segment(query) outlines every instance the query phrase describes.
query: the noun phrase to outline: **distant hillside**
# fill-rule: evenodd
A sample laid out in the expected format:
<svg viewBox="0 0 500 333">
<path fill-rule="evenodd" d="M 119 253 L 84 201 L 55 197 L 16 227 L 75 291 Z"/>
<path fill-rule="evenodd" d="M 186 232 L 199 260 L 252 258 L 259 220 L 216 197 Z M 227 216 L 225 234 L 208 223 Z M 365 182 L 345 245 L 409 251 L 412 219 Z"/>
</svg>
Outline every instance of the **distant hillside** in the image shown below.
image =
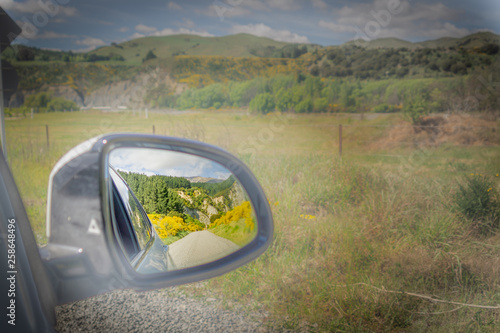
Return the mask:
<svg viewBox="0 0 500 333">
<path fill-rule="evenodd" d="M 414 43 L 394 38 L 384 38 L 371 41 L 352 41 L 339 46 L 324 47 L 312 44 L 292 44 L 246 34 L 218 37 L 205 37 L 186 35 L 142 38 L 101 48 L 88 53 L 59 52 L 18 45 L 7 48 L 1 57 L 11 63 L 20 77 L 19 90 L 9 101 L 11 108 L 22 105 L 26 97 L 38 91 L 50 92 L 56 97 L 63 97 L 82 106 L 127 106 L 132 108 L 150 106 L 196 108 L 212 106 L 216 108 L 223 106 L 223 99 L 209 91 L 184 98 L 176 98 L 188 88 L 203 88 L 217 83 L 226 84 L 230 81 L 239 82 L 281 76 L 294 75 L 299 82 L 307 75 L 324 78 L 347 78 L 380 80 L 395 78 L 438 78 L 469 75 L 481 70 L 494 73 L 500 61 L 500 36 L 489 32 L 480 32 L 461 38 L 443 38 L 433 41 Z M 234 99 L 240 100 L 237 105 L 248 105 L 251 92 L 243 86 Z"/>
<path fill-rule="evenodd" d="M 445 37 L 434 40 L 432 40 L 414 43 L 396 38 L 383 38 L 366 41 L 362 39 L 355 40 L 342 44 L 342 46 L 350 46 L 354 45 L 369 49 L 380 48 L 406 48 L 410 49 L 431 48 L 442 48 L 446 49 L 451 48 L 463 48 L 467 49 L 476 48 L 480 48 L 488 44 L 500 44 L 500 36 L 490 32 L 479 32 L 461 38 Z"/>
<path fill-rule="evenodd" d="M 210 178 L 208 177 L 197 176 L 193 177 L 184 177 L 191 183 L 219 183 L 225 181 L 222 179 Z"/>
<path fill-rule="evenodd" d="M 114 56 L 123 57 L 124 61 L 140 63 L 151 50 L 157 58 L 162 59 L 180 55 L 203 56 L 258 57 L 273 57 L 280 56 L 282 51 L 287 49 L 294 44 L 276 41 L 268 38 L 254 36 L 247 34 L 238 34 L 221 37 L 204 37 L 192 35 L 177 35 L 157 37 L 146 37 L 137 39 L 119 44 L 114 43 L 110 46 L 102 47 L 89 53 L 101 56 L 112 57 Z M 300 47 L 305 46 L 301 44 Z M 308 49 L 306 45 L 306 52 Z"/>
<path fill-rule="evenodd" d="M 419 45 L 411 42 L 395 38 L 379 38 L 381 39 L 376 39 L 368 41 L 361 39 L 350 41 L 346 43 L 342 44 L 342 46 L 353 46 L 353 45 L 362 47 L 370 49 L 377 48 L 402 48 L 415 49 L 420 47 Z"/>
</svg>

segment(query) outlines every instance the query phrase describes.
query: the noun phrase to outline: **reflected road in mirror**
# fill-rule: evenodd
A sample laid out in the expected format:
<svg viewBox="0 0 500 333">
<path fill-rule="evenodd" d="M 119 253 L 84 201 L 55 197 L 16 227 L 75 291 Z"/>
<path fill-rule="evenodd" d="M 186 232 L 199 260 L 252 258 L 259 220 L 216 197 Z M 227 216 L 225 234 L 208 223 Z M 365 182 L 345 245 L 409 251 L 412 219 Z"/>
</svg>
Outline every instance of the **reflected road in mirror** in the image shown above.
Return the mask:
<svg viewBox="0 0 500 333">
<path fill-rule="evenodd" d="M 217 163 L 202 157 L 180 152 L 145 148 L 119 148 L 112 151 L 109 156 L 110 172 L 115 193 L 111 193 L 113 212 L 112 220 L 115 225 L 116 235 L 122 249 L 133 267 L 140 273 L 147 274 L 196 266 L 216 260 L 233 253 L 250 242 L 257 234 L 254 212 L 244 190 L 229 170 Z M 118 208 L 137 207 L 134 211 Z"/>
</svg>

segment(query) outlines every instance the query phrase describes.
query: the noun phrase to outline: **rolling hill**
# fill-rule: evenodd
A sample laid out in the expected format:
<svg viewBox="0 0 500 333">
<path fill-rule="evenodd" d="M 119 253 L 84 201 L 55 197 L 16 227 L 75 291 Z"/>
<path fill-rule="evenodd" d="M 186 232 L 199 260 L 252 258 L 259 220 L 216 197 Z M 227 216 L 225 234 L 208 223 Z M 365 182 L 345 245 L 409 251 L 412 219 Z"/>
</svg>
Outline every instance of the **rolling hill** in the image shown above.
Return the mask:
<svg viewBox="0 0 500 333">
<path fill-rule="evenodd" d="M 145 37 L 129 41 L 119 44 L 114 43 L 110 46 L 106 46 L 90 52 L 99 56 L 108 56 L 113 55 L 122 56 L 126 62 L 131 62 L 140 63 L 145 57 L 148 52 L 152 51 L 157 58 L 167 58 L 180 55 L 203 56 L 201 55 L 218 56 L 245 57 L 257 57 L 268 56 L 277 51 L 291 44 L 277 41 L 267 38 L 254 36 L 247 34 L 238 34 L 221 37 L 204 37 L 192 35 L 178 35 L 155 37 Z"/>
<path fill-rule="evenodd" d="M 359 39 L 347 42 L 341 45 L 344 46 L 353 46 L 353 45 L 362 47 L 370 49 L 379 48 L 405 48 L 412 49 L 421 48 L 418 44 L 403 40 L 395 38 L 379 38 L 381 39 L 376 39 L 368 41 L 362 40 L 364 39 Z"/>
<path fill-rule="evenodd" d="M 396 38 L 381 38 L 368 41 L 361 39 L 352 41 L 342 44 L 342 46 L 348 46 L 355 45 L 369 49 L 380 48 L 406 48 L 410 49 L 431 48 L 459 48 L 461 47 L 466 49 L 471 48 L 479 48 L 487 44 L 500 44 L 500 36 L 490 32 L 479 32 L 461 38 L 445 37 L 437 39 L 414 43 Z"/>
</svg>

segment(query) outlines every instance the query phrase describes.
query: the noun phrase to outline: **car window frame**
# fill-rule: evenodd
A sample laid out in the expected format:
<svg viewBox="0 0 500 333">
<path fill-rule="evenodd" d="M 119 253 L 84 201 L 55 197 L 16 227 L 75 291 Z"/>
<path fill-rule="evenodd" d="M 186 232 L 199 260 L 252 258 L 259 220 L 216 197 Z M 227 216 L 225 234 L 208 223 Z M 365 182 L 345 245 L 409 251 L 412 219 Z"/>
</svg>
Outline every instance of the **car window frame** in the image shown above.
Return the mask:
<svg viewBox="0 0 500 333">
<path fill-rule="evenodd" d="M 125 200 L 121 194 L 116 184 L 112 174 L 116 175 L 118 180 L 126 187 L 130 200 L 133 200 L 140 215 L 141 224 L 144 226 L 149 237 L 147 241 L 141 249 L 141 247 L 132 219 L 128 212 L 129 211 L 126 207 L 122 207 L 124 209 L 127 220 L 128 228 L 132 230 L 134 246 L 137 251 L 131 256 L 129 255 L 123 242 L 123 239 L 119 229 L 115 214 L 115 205 L 114 200 L 110 200 L 110 206 L 112 209 L 112 219 L 115 231 L 118 236 L 119 244 L 122 249 L 125 256 L 127 256 L 132 266 L 135 267 L 141 263 L 145 255 L 152 246 L 155 240 L 155 233 L 152 224 L 142 206 L 137 198 L 126 182 L 113 167 L 110 166 L 109 171 L 111 183 L 110 193 L 113 197 L 113 187 L 121 200 L 122 206 L 125 206 Z"/>
</svg>

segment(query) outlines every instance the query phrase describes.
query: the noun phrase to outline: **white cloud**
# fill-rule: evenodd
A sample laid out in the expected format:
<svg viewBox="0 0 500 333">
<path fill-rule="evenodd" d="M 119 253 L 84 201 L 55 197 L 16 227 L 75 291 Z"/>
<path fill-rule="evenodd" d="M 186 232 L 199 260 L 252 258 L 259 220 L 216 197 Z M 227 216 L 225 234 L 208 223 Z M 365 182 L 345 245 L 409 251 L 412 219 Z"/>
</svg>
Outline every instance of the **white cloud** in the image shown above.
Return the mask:
<svg viewBox="0 0 500 333">
<path fill-rule="evenodd" d="M 314 8 L 322 9 L 323 10 L 328 8 L 328 4 L 326 3 L 322 0 L 311 0 L 312 4 Z"/>
<path fill-rule="evenodd" d="M 227 18 L 231 17 L 248 16 L 253 14 L 253 11 L 259 11 L 272 12 L 273 9 L 278 9 L 286 11 L 296 11 L 302 8 L 301 7 L 300 2 L 296 0 L 232 0 L 234 1 L 220 2 L 213 2 L 213 4 L 209 6 L 208 10 L 197 10 L 198 13 L 214 17 Z"/>
<path fill-rule="evenodd" d="M 110 155 L 110 164 L 116 169 L 131 172 L 137 172 L 152 175 L 156 174 L 181 177 L 194 177 L 199 176 L 226 179 L 232 174 L 226 168 L 219 164 L 204 158 L 184 153 L 157 149 L 139 148 L 119 148 L 112 151 Z"/>
<path fill-rule="evenodd" d="M 82 40 L 77 40 L 75 43 L 78 45 L 83 45 L 91 47 L 94 47 L 106 45 L 106 44 L 103 40 L 96 38 L 91 37 L 87 37 Z"/>
<path fill-rule="evenodd" d="M 129 40 L 140 38 L 145 37 L 147 36 L 145 35 L 137 32 L 135 33 L 129 37 Z"/>
<path fill-rule="evenodd" d="M 197 13 L 213 17 L 218 17 L 222 19 L 232 17 L 247 16 L 253 13 L 249 10 L 240 6 L 235 7 L 218 5 L 219 4 L 211 4 L 207 10 L 197 9 Z"/>
<path fill-rule="evenodd" d="M 71 35 L 59 33 L 51 31 L 46 31 L 41 34 L 36 35 L 36 39 L 49 39 L 68 38 L 75 38 L 78 36 L 74 35 Z"/>
<path fill-rule="evenodd" d="M 241 3 L 232 7 L 238 8 L 236 7 L 243 6 L 254 10 L 263 11 L 269 11 L 273 8 L 290 11 L 300 10 L 301 6 L 297 0 L 242 0 L 238 1 L 234 1 L 237 3 Z"/>
<path fill-rule="evenodd" d="M 154 34 L 155 36 L 159 36 L 176 35 L 181 34 L 196 35 L 204 37 L 213 37 L 214 35 L 205 31 L 198 31 L 184 28 L 176 29 L 172 29 L 168 28 L 160 31 L 155 32 Z"/>
<path fill-rule="evenodd" d="M 299 35 L 288 30 L 276 30 L 269 27 L 262 23 L 260 24 L 234 25 L 231 29 L 231 33 L 235 34 L 240 33 L 245 33 L 255 35 L 255 36 L 266 37 L 279 41 L 289 42 L 294 43 L 309 43 L 308 37 Z"/>
<path fill-rule="evenodd" d="M 169 8 L 167 9 L 176 10 L 182 10 L 182 7 L 176 3 L 172 1 L 170 1 L 167 6 Z"/>
<path fill-rule="evenodd" d="M 163 36 L 183 34 L 196 35 L 204 37 L 210 37 L 215 36 L 205 31 L 199 31 L 186 28 L 182 28 L 176 29 L 167 28 L 162 30 L 159 30 L 153 27 L 149 27 L 142 24 L 140 24 L 135 27 L 137 32 L 132 35 L 129 39 L 134 39 L 149 36 Z"/>
<path fill-rule="evenodd" d="M 352 4 L 333 11 L 334 19 L 329 22 L 322 20 L 317 24 L 321 27 L 337 33 L 356 33 L 355 38 L 374 39 L 388 37 L 407 39 L 424 38 L 428 39 L 446 36 L 455 37 L 461 37 L 472 32 L 467 29 L 457 27 L 450 21 L 459 20 L 464 13 L 459 10 L 448 7 L 441 3 L 411 3 L 406 0 L 375 0 L 371 3 Z M 315 2 L 320 0 L 310 0 Z"/>
<path fill-rule="evenodd" d="M 348 32 L 354 32 L 356 31 L 355 27 L 348 25 L 339 24 L 332 22 L 328 22 L 321 20 L 318 24 L 319 26 L 330 30 L 337 33 Z"/>
<path fill-rule="evenodd" d="M 39 12 L 47 14 L 51 17 L 54 17 L 58 15 L 75 16 L 77 12 L 76 8 L 63 5 L 56 4 L 55 6 L 53 2 L 43 1 L 29 0 L 22 2 L 17 2 L 13 0 L 1 0 L 0 4 L 4 10 L 10 11 L 28 14 L 34 14 Z"/>
<path fill-rule="evenodd" d="M 118 31 L 121 32 L 125 32 L 129 31 L 129 28 L 125 27 L 121 27 L 123 28 L 119 28 Z"/>
<path fill-rule="evenodd" d="M 241 4 L 241 6 L 244 6 L 250 8 L 254 10 L 263 11 L 269 11 L 269 10 L 268 6 L 261 1 L 259 0 L 244 0 Z"/>
<path fill-rule="evenodd" d="M 177 22 L 176 25 L 188 28 L 192 28 L 195 27 L 195 23 L 192 20 L 184 18 L 182 22 Z"/>
<path fill-rule="evenodd" d="M 272 8 L 275 8 L 283 10 L 294 11 L 301 9 L 300 5 L 297 1 L 293 0 L 267 0 L 268 5 Z"/>
<path fill-rule="evenodd" d="M 444 36 L 453 37 L 463 37 L 472 33 L 474 33 L 468 29 L 464 28 L 460 28 L 448 22 L 440 23 L 435 26 L 431 28 L 426 30 L 425 38 L 435 39 L 440 38 Z"/>
<path fill-rule="evenodd" d="M 153 33 L 158 30 L 154 27 L 151 27 L 141 24 L 135 26 L 136 31 L 137 31 L 141 33 L 150 34 L 148 33 Z"/>
<path fill-rule="evenodd" d="M 63 18 L 59 17 L 54 17 L 56 18 L 51 19 L 51 23 L 63 23 L 67 22 L 67 20 Z"/>
</svg>

